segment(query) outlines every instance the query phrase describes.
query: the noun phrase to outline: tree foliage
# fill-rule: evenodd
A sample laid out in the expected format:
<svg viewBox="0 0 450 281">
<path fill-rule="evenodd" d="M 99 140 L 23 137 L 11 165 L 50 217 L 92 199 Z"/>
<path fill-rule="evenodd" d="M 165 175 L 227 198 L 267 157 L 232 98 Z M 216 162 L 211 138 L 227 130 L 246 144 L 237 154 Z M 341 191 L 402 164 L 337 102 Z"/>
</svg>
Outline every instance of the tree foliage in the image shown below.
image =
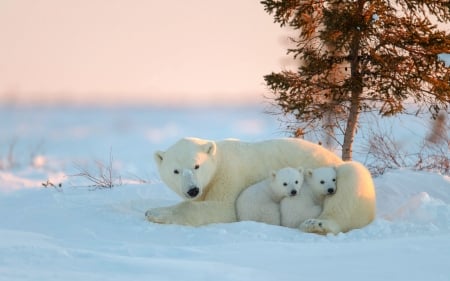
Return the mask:
<svg viewBox="0 0 450 281">
<path fill-rule="evenodd" d="M 434 23 L 450 23 L 450 0 L 266 0 L 261 2 L 268 13 L 274 16 L 274 21 L 282 26 L 287 26 L 298 31 L 298 36 L 290 38 L 296 46 L 287 50 L 300 64 L 296 71 L 287 70 L 264 76 L 265 82 L 274 95 L 274 99 L 284 115 L 293 115 L 298 122 L 295 129 L 305 132 L 318 127 L 336 127 L 344 123 L 343 158 L 347 160 L 352 158 L 352 145 L 358 122 L 359 113 L 369 111 L 378 111 L 383 117 L 406 112 L 405 104 L 410 101 L 420 105 L 420 110 L 427 109 L 435 116 L 441 109 L 447 109 L 450 102 L 450 70 L 438 56 L 443 53 L 450 53 L 450 34 Z"/>
</svg>

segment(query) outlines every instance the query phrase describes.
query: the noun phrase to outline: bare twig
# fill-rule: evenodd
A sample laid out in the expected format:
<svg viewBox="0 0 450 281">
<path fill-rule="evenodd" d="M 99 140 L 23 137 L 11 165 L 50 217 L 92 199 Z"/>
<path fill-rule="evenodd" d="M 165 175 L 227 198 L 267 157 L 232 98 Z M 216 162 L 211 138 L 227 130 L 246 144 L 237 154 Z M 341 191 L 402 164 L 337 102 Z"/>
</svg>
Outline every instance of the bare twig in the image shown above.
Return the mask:
<svg viewBox="0 0 450 281">
<path fill-rule="evenodd" d="M 113 169 L 113 163 L 112 148 L 110 151 L 109 161 L 106 165 L 100 161 L 95 161 L 97 168 L 97 174 L 93 174 L 90 170 L 79 165 L 75 163 L 75 168 L 80 172 L 72 176 L 85 178 L 87 180 L 91 183 L 90 187 L 99 188 L 111 188 L 115 186 L 119 186 L 123 184 L 121 176 L 116 176 L 116 175 Z"/>
<path fill-rule="evenodd" d="M 442 174 L 450 175 L 450 140 L 448 140 L 444 143 L 440 142 L 430 146 L 430 143 L 425 143 L 417 155 L 417 161 L 413 167 L 415 170 L 419 170 L 436 171 Z"/>
<path fill-rule="evenodd" d="M 14 150 L 17 143 L 17 139 L 15 137 L 10 144 L 9 146 L 7 158 L 7 164 L 8 168 L 12 168 L 16 165 L 16 161 L 14 155 Z"/>
<path fill-rule="evenodd" d="M 62 183 L 60 183 L 56 185 L 52 183 L 48 178 L 47 181 L 42 183 L 42 185 L 45 189 L 46 188 L 52 187 L 58 191 L 62 191 Z"/>
<path fill-rule="evenodd" d="M 418 170 L 422 170 L 438 172 L 442 174 L 450 174 L 450 140 L 447 133 L 448 126 L 440 126 L 433 125 L 431 132 L 422 143 L 415 146 L 417 152 L 409 153 L 399 143 L 393 136 L 392 129 L 389 131 L 381 128 L 378 123 L 374 123 L 376 129 L 371 128 L 366 138 L 367 145 L 364 149 L 367 153 L 365 163 L 373 175 L 378 175 L 383 174 L 387 169 L 408 168 Z M 434 136 L 432 139 L 435 141 L 430 141 L 430 136 Z M 436 137 L 438 131 L 440 137 Z"/>
</svg>

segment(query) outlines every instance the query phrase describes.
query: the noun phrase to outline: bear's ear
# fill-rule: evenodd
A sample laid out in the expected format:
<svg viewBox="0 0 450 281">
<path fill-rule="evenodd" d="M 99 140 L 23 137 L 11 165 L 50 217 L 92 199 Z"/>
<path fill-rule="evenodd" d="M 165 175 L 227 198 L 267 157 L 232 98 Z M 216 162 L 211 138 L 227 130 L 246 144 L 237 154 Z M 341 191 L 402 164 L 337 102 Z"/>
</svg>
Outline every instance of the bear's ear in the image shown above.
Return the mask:
<svg viewBox="0 0 450 281">
<path fill-rule="evenodd" d="M 162 151 L 156 151 L 154 154 L 154 158 L 155 162 L 159 165 L 162 163 L 163 159 L 164 152 Z"/>
<path fill-rule="evenodd" d="M 270 176 L 270 177 L 272 181 L 275 180 L 277 172 L 275 171 L 271 171 Z"/>
<path fill-rule="evenodd" d="M 311 169 L 306 169 L 304 173 L 306 175 L 304 176 L 312 177 L 313 173 L 313 170 Z"/>
<path fill-rule="evenodd" d="M 297 170 L 302 174 L 304 174 L 305 171 L 304 167 L 298 167 Z"/>
<path fill-rule="evenodd" d="M 202 144 L 203 151 L 211 156 L 214 156 L 216 153 L 216 146 L 215 142 L 211 141 L 207 143 L 203 145 Z"/>
</svg>

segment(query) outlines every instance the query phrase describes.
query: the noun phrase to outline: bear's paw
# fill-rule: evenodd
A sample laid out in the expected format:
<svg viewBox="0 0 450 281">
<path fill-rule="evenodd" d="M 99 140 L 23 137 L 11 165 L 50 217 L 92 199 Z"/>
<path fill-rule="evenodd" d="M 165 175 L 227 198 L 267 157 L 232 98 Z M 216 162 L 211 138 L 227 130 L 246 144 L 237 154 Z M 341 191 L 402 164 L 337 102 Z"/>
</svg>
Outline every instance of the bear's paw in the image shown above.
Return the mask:
<svg viewBox="0 0 450 281">
<path fill-rule="evenodd" d="M 324 235 L 332 231 L 326 227 L 327 223 L 324 221 L 317 219 L 308 219 L 302 223 L 299 227 L 301 231 L 311 233 L 315 233 Z"/>
<path fill-rule="evenodd" d="M 166 207 L 159 207 L 161 208 L 156 208 L 150 209 L 146 211 L 145 215 L 148 221 L 165 224 L 169 223 L 173 223 L 171 218 L 173 217 L 173 213 L 171 209 Z"/>
</svg>

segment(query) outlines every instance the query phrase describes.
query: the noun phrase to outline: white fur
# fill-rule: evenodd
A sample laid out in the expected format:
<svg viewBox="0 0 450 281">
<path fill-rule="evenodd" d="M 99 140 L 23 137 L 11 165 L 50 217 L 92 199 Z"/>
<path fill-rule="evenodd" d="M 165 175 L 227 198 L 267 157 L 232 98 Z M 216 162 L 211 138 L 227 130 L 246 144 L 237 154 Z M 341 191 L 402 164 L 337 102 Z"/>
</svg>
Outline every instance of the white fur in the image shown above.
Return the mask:
<svg viewBox="0 0 450 281">
<path fill-rule="evenodd" d="M 298 194 L 303 183 L 303 168 L 301 167 L 297 169 L 287 167 L 271 173 L 270 177 L 267 179 L 249 187 L 240 194 L 236 202 L 236 209 L 237 217 L 239 221 L 249 220 L 268 223 L 269 224 L 280 225 L 280 202 L 283 198 L 290 197 L 294 197 Z"/>
<path fill-rule="evenodd" d="M 293 228 L 298 228 L 303 221 L 312 218 L 317 218 L 320 214 L 322 212 L 324 199 L 328 195 L 333 195 L 336 191 L 336 169 L 333 167 L 323 167 L 315 169 L 306 169 L 304 178 L 305 180 L 298 196 L 292 197 L 287 197 L 282 200 L 280 204 L 281 220 L 281 225 Z"/>
<path fill-rule="evenodd" d="M 375 215 L 376 196 L 373 181 L 370 172 L 361 164 L 354 161 L 350 161 L 337 166 L 337 192 L 332 196 L 326 197 L 324 201 L 322 213 L 315 219 L 308 219 L 299 226 L 302 231 L 321 234 L 345 232 L 363 227 L 370 223 L 374 219 Z"/>
<path fill-rule="evenodd" d="M 235 140 L 213 141 L 194 138 L 183 138 L 164 151 L 155 152 L 155 158 L 161 178 L 167 186 L 186 200 L 174 206 L 150 209 L 145 213 L 148 220 L 159 223 L 172 223 L 190 225 L 202 225 L 211 223 L 236 222 L 235 203 L 238 196 L 243 189 L 265 179 L 272 170 L 277 170 L 287 166 L 294 167 L 314 168 L 339 164 L 343 161 L 333 153 L 318 145 L 304 140 L 291 138 L 270 140 L 252 143 Z M 189 196 L 189 191 L 198 188 L 198 194 L 194 196 Z"/>
<path fill-rule="evenodd" d="M 344 232 L 367 225 L 374 219 L 375 211 L 375 192 L 373 182 L 370 174 L 364 166 L 355 162 L 344 162 L 333 153 L 318 145 L 299 139 L 281 139 L 250 143 L 233 140 L 216 142 L 194 138 L 183 138 L 165 151 L 155 152 L 155 158 L 161 178 L 169 187 L 186 200 L 174 206 L 150 209 L 146 212 L 146 216 L 149 221 L 160 223 L 172 223 L 190 225 L 202 225 L 211 223 L 236 222 L 235 202 L 240 192 L 247 187 L 266 178 L 270 171 L 289 166 L 293 167 L 302 166 L 306 168 L 315 168 L 323 166 L 337 166 L 338 185 L 336 194 L 325 198 L 322 212 L 317 219 L 308 219 L 299 228 L 304 231 L 323 234 Z M 194 195 L 193 190 L 197 190 Z"/>
</svg>

